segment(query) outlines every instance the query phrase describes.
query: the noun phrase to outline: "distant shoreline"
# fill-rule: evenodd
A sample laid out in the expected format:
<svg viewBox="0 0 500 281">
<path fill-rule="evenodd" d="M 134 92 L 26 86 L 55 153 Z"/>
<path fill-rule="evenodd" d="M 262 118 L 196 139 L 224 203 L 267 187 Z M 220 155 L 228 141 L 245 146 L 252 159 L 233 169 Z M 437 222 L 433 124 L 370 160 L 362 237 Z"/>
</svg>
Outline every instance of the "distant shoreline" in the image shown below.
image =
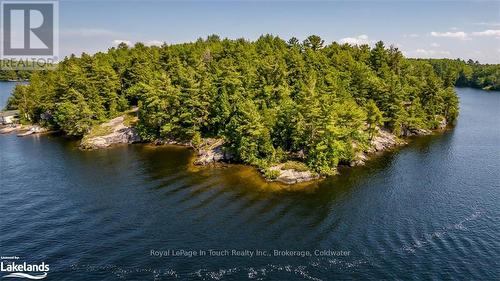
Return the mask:
<svg viewBox="0 0 500 281">
<path fill-rule="evenodd" d="M 29 79 L 17 79 L 19 80 L 11 79 L 2 79 L 4 80 L 0 80 L 0 82 L 29 82 Z"/>
</svg>

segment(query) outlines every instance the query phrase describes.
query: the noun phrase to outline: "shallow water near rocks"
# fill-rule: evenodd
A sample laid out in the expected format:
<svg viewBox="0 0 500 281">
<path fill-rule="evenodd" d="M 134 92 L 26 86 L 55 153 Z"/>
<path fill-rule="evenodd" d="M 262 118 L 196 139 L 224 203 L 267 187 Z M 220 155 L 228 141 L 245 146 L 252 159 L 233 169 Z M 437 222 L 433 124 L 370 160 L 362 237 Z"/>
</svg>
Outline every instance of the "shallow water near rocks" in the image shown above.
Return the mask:
<svg viewBox="0 0 500 281">
<path fill-rule="evenodd" d="M 306 188 L 286 189 L 263 181 L 255 170 L 241 165 L 213 168 L 191 169 L 191 150 L 172 146 L 124 145 L 100 151 L 80 151 L 76 142 L 55 136 L 32 136 L 18 138 L 14 135 L 0 135 L 0 256 L 20 256 L 23 261 L 44 262 L 50 265 L 47 280 L 247 280 L 422 279 L 499 280 L 500 249 L 500 93 L 459 88 L 461 115 L 455 128 L 442 134 L 413 139 L 409 145 L 384 154 L 369 162 L 367 166 L 341 170 L 341 175 L 309 184 Z M 199 252 L 212 250 L 265 251 L 270 255 L 258 256 L 155 256 L 151 251 L 183 250 Z M 310 251 L 310 256 L 274 256 L 274 250 Z M 314 250 L 346 251 L 348 255 L 318 256 Z M 9 93 L 2 84 L 1 99 Z"/>
</svg>

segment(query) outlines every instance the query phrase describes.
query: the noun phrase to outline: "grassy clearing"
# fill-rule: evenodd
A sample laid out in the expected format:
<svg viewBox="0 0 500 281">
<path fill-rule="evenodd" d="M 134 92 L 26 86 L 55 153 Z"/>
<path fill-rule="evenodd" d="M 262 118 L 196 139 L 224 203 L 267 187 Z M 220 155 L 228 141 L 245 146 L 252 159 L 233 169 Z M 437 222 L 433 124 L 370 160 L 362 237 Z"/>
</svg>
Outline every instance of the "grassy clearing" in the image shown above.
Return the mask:
<svg viewBox="0 0 500 281">
<path fill-rule="evenodd" d="M 264 172 L 264 177 L 271 180 L 274 180 L 278 178 L 280 174 L 281 173 L 277 170 L 266 169 Z"/>
<path fill-rule="evenodd" d="M 113 132 L 113 128 L 108 126 L 105 126 L 97 125 L 93 127 L 92 128 L 85 136 L 85 138 L 90 138 L 102 136 L 110 134 Z"/>
<path fill-rule="evenodd" d="M 124 113 L 124 119 L 123 124 L 128 127 L 135 126 L 138 121 L 137 112 L 132 110 L 130 110 Z"/>
<path fill-rule="evenodd" d="M 284 163 L 281 168 L 283 170 L 293 170 L 301 172 L 309 171 L 310 170 L 307 166 L 307 165 L 301 162 L 295 161 L 288 161 Z"/>
</svg>

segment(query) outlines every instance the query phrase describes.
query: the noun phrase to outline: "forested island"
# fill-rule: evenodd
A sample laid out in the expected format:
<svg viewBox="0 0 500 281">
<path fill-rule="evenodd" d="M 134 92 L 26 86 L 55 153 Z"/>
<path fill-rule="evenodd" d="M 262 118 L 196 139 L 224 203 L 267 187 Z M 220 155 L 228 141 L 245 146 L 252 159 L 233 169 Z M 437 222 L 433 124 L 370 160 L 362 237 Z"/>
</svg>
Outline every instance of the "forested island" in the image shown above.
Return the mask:
<svg viewBox="0 0 500 281">
<path fill-rule="evenodd" d="M 262 36 L 256 41 L 223 39 L 213 35 L 192 43 L 148 47 L 138 42 L 133 48 L 122 44 L 103 53 L 68 57 L 58 64 L 55 70 L 33 72 L 29 85 L 18 85 L 8 103 L 8 109 L 20 109 L 22 122 L 39 124 L 45 127 L 59 130 L 70 136 L 80 137 L 96 133 L 96 126 L 137 107 L 138 120 L 133 122 L 133 128 L 142 142 L 183 143 L 198 147 L 210 139 L 218 140 L 225 155 L 231 155 L 231 161 L 249 164 L 260 168 L 269 179 L 280 175 L 273 167 L 285 163 L 290 169 L 309 170 L 318 175 L 333 175 L 339 164 L 348 164 L 357 161 L 361 154 L 372 149 L 374 139 L 381 134 L 390 134 L 396 137 L 415 135 L 442 127 L 453 122 L 458 114 L 458 99 L 453 89 L 454 85 L 470 85 L 462 79 L 474 79 L 472 73 L 462 70 L 472 66 L 462 61 L 406 59 L 398 49 L 378 41 L 374 47 L 333 43 L 328 45 L 318 36 L 310 36 L 302 42 L 295 38 L 286 41 L 271 35 Z M 488 79 L 477 82 L 478 87 L 491 82 L 491 89 L 498 89 L 498 79 L 492 82 Z M 493 66 L 491 71 L 498 74 L 498 66 Z"/>
</svg>

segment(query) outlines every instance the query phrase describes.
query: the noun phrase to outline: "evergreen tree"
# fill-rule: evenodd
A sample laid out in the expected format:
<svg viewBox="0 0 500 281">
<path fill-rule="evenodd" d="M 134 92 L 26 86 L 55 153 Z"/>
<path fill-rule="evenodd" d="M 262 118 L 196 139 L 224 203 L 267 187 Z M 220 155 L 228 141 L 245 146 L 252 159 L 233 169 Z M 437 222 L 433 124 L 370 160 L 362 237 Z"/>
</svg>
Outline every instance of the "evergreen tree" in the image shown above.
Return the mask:
<svg viewBox="0 0 500 281">
<path fill-rule="evenodd" d="M 384 120 L 382 112 L 380 111 L 376 104 L 373 100 L 369 100 L 366 106 L 367 116 L 368 132 L 370 140 L 373 139 L 377 127 L 379 127 L 383 125 Z"/>
</svg>

